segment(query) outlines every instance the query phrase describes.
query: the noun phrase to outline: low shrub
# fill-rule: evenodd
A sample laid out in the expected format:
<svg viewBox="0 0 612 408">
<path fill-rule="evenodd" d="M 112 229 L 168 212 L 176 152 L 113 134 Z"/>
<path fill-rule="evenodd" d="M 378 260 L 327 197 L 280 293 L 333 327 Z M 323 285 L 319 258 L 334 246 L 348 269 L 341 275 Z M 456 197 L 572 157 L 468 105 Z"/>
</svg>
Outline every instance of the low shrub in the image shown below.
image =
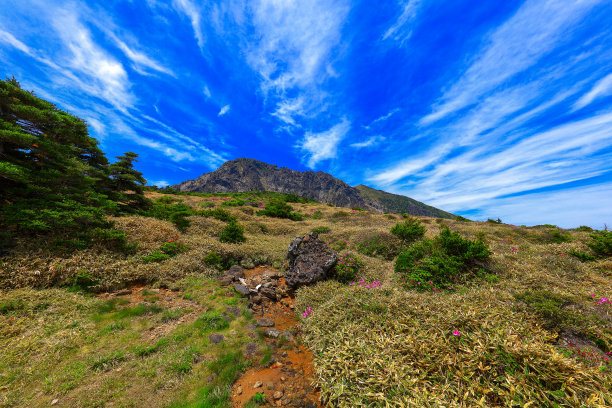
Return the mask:
<svg viewBox="0 0 612 408">
<path fill-rule="evenodd" d="M 402 241 L 392 234 L 384 232 L 375 232 L 373 233 L 367 233 L 362 235 L 356 240 L 355 247 L 357 251 L 365 255 L 373 257 L 379 257 L 387 260 L 391 260 L 401 252 Z"/>
<path fill-rule="evenodd" d="M 391 232 L 395 235 L 405 243 L 411 242 L 421 238 L 425 233 L 425 227 L 421 224 L 420 220 L 414 217 L 406 218 L 406 221 L 397 224 L 391 228 Z"/>
<path fill-rule="evenodd" d="M 100 280 L 94 277 L 93 273 L 91 271 L 83 269 L 78 271 L 73 277 L 71 282 L 71 286 L 70 291 L 85 291 L 89 290 L 93 286 L 98 284 Z"/>
<path fill-rule="evenodd" d="M 475 271 L 479 263 L 488 259 L 490 252 L 485 244 L 480 241 L 474 241 L 464 238 L 458 232 L 452 232 L 446 226 L 434 240 L 424 240 L 413 245 L 400 254 L 395 264 L 395 271 L 401 274 L 406 286 L 415 287 L 424 289 L 429 288 L 442 289 L 467 274 Z"/>
<path fill-rule="evenodd" d="M 273 200 L 262 210 L 258 211 L 258 215 L 262 215 L 277 218 L 290 219 L 294 221 L 299 221 L 303 219 L 303 215 L 298 212 L 293 212 L 293 208 L 285 202 L 280 200 Z"/>
<path fill-rule="evenodd" d="M 235 222 L 236 218 L 232 216 L 230 212 L 221 208 L 217 208 L 215 209 L 202 211 L 199 215 L 201 215 L 207 217 L 212 217 L 218 220 L 225 222 L 231 222 L 233 219 Z"/>
<path fill-rule="evenodd" d="M 329 227 L 325 226 L 319 226 L 321 227 L 316 227 L 312 229 L 312 232 L 319 234 L 327 233 L 331 231 L 331 230 Z"/>
<path fill-rule="evenodd" d="M 170 258 L 171 256 L 165 253 L 160 250 L 155 250 L 150 254 L 142 258 L 142 261 L 146 263 L 151 263 L 162 262 Z"/>
<path fill-rule="evenodd" d="M 318 219 L 322 218 L 324 214 L 319 210 L 318 210 L 310 216 L 312 219 Z"/>
<path fill-rule="evenodd" d="M 612 256 L 612 231 L 597 231 L 590 235 L 590 242 L 586 244 L 597 256 L 603 258 Z"/>
<path fill-rule="evenodd" d="M 218 266 L 222 264 L 223 261 L 223 257 L 215 251 L 210 251 L 204 256 L 203 261 L 206 265 L 214 266 Z"/>
<path fill-rule="evenodd" d="M 160 262 L 164 261 L 181 253 L 185 252 L 189 250 L 189 246 L 185 244 L 181 243 L 177 241 L 178 236 L 174 236 L 174 237 L 165 242 L 161 247 L 150 254 L 142 258 L 143 262 L 148 263 L 156 262 Z"/>
<path fill-rule="evenodd" d="M 236 220 L 231 220 L 228 224 L 224 229 L 221 234 L 219 238 L 220 242 L 237 243 L 245 242 L 247 240 L 244 236 L 244 228 L 238 224 Z"/>
<path fill-rule="evenodd" d="M 571 238 L 569 234 L 558 229 L 548 231 L 548 238 L 550 242 L 555 243 L 559 243 L 570 242 Z"/>
<path fill-rule="evenodd" d="M 331 216 L 332 219 L 336 219 L 348 217 L 349 215 L 349 213 L 344 211 L 336 211 L 338 212 L 334 212 Z"/>
<path fill-rule="evenodd" d="M 227 201 L 226 201 L 221 204 L 222 208 L 223 206 L 232 207 L 239 207 L 244 205 L 246 201 L 247 200 L 239 199 L 232 199 Z"/>
<path fill-rule="evenodd" d="M 353 255 L 348 253 L 346 253 L 340 256 L 339 256 L 337 264 L 335 266 L 335 277 L 339 282 L 346 283 L 354 281 L 357 273 L 359 269 L 363 267 L 363 263 L 360 259 Z"/>
<path fill-rule="evenodd" d="M 573 250 L 568 251 L 568 254 L 578 259 L 582 262 L 588 262 L 593 261 L 597 258 L 595 256 L 582 252 L 578 251 L 571 249 Z"/>
<path fill-rule="evenodd" d="M 344 250 L 348 247 L 349 243 L 349 242 L 343 239 L 341 239 L 334 242 L 331 241 L 331 240 L 327 243 L 330 248 L 338 252 Z"/>
<path fill-rule="evenodd" d="M 159 198 L 153 202 L 151 206 L 145 210 L 140 211 L 139 214 L 141 215 L 169 221 L 173 222 L 180 231 L 185 232 L 190 225 L 190 221 L 186 217 L 196 214 L 192 208 L 178 200 L 167 196 Z"/>
<path fill-rule="evenodd" d="M 494 220 L 490 218 L 488 219 L 487 220 L 488 223 L 498 224 L 502 224 L 502 222 L 500 218 L 496 219 L 498 220 Z"/>
<path fill-rule="evenodd" d="M 584 232 L 592 232 L 594 231 L 593 228 L 592 228 L 588 226 L 580 226 L 574 230 Z"/>
<path fill-rule="evenodd" d="M 462 216 L 457 216 L 455 220 L 457 221 L 464 222 L 471 222 L 473 221 Z"/>
</svg>

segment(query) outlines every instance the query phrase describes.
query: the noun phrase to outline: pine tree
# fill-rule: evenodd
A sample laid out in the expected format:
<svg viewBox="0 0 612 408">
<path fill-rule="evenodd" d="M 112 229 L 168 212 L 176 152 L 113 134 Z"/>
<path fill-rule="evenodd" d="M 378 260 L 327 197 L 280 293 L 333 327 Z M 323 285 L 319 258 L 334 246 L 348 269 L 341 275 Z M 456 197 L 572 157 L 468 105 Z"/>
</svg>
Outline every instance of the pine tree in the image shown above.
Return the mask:
<svg viewBox="0 0 612 408">
<path fill-rule="evenodd" d="M 104 213 L 118 209 L 116 204 L 97 187 L 108 183 L 108 161 L 94 138 L 90 137 L 84 121 L 59 109 L 54 105 L 35 96 L 33 92 L 23 91 L 15 78 L 0 81 L 0 224 L 23 233 L 48 232 L 59 233 L 77 230 L 87 230 L 97 227 L 108 227 Z"/>
<path fill-rule="evenodd" d="M 127 212 L 133 212 L 139 209 L 144 209 L 150 206 L 151 202 L 144 195 L 144 187 L 147 181 L 140 172 L 134 169 L 133 165 L 139 155 L 133 152 L 127 152 L 122 156 L 118 156 L 116 162 L 111 164 L 109 168 L 112 194 L 112 198 L 119 203 L 121 210 Z"/>
</svg>

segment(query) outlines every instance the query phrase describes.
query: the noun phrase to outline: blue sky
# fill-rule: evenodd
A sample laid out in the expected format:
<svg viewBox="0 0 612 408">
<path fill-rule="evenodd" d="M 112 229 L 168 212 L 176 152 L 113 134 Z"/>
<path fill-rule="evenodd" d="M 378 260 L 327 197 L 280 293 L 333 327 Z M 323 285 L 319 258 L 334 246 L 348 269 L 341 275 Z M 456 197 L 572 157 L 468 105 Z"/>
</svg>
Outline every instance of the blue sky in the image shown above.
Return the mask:
<svg viewBox="0 0 612 408">
<path fill-rule="evenodd" d="M 475 219 L 498 218 L 517 225 L 551 223 L 566 227 L 588 225 L 598 228 L 612 224 L 612 3 L 604 0 L 450 1 L 437 0 L 371 1 L 319 0 L 203 1 L 189 0 L 75 1 L 3 0 L 0 12 L 0 76 L 15 76 L 25 88 L 88 121 L 92 133 L 110 159 L 128 150 L 140 153 L 138 168 L 152 184 L 164 185 L 192 179 L 236 157 L 249 157 L 298 170 L 326 171 L 352 185 L 362 184 L 411 197 L 443 209 Z"/>
</svg>

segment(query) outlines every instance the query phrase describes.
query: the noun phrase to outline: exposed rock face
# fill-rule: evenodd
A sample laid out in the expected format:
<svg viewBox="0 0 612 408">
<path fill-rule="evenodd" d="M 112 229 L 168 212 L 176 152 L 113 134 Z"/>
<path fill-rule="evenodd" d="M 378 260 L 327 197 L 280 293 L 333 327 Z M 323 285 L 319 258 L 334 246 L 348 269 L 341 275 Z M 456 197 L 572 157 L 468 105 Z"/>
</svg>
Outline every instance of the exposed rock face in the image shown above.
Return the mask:
<svg viewBox="0 0 612 408">
<path fill-rule="evenodd" d="M 454 218 L 452 214 L 434 208 L 407 197 L 392 194 L 362 186 L 352 187 L 327 173 L 307 171 L 303 172 L 292 170 L 252 159 L 242 158 L 226 162 L 218 169 L 209 173 L 205 173 L 197 179 L 185 181 L 171 187 L 177 190 L 182 191 L 209 193 L 232 193 L 252 191 L 269 191 L 283 193 L 291 193 L 310 198 L 319 202 L 332 204 L 341 207 L 356 207 L 376 211 L 404 212 L 409 214 L 435 217 Z"/>
<path fill-rule="evenodd" d="M 337 261 L 337 253 L 322 242 L 316 233 L 311 233 L 303 237 L 295 238 L 289 245 L 288 252 L 289 268 L 285 276 L 287 286 L 294 289 L 300 286 L 311 284 L 326 278 L 329 271 L 333 268 Z"/>
</svg>

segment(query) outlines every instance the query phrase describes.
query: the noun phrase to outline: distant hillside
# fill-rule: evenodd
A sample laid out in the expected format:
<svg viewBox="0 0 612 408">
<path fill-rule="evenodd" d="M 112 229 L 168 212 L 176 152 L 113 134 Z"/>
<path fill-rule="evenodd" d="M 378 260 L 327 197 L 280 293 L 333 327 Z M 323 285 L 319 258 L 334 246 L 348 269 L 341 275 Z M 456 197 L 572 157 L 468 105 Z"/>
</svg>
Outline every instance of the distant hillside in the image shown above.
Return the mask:
<svg viewBox="0 0 612 408">
<path fill-rule="evenodd" d="M 434 216 L 442 218 L 456 218 L 453 214 L 444 211 L 420 202 L 405 196 L 389 193 L 381 190 L 377 190 L 364 185 L 360 185 L 353 187 L 359 191 L 361 196 L 366 200 L 377 204 L 390 212 L 397 213 L 406 213 L 414 215 L 429 216 L 435 215 Z"/>
<path fill-rule="evenodd" d="M 375 211 L 384 211 L 404 213 L 415 215 L 448 218 L 455 218 L 452 214 L 427 205 L 407 197 L 388 193 L 361 185 L 356 187 L 352 187 L 327 173 L 307 171 L 302 172 L 272 165 L 254 159 L 240 158 L 225 163 L 218 169 L 212 172 L 206 173 L 194 180 L 188 180 L 173 186 L 176 190 L 188 192 L 213 193 L 232 193 L 252 191 L 272 191 L 282 193 L 291 193 L 306 197 L 320 202 L 348 208 L 357 207 Z"/>
</svg>

